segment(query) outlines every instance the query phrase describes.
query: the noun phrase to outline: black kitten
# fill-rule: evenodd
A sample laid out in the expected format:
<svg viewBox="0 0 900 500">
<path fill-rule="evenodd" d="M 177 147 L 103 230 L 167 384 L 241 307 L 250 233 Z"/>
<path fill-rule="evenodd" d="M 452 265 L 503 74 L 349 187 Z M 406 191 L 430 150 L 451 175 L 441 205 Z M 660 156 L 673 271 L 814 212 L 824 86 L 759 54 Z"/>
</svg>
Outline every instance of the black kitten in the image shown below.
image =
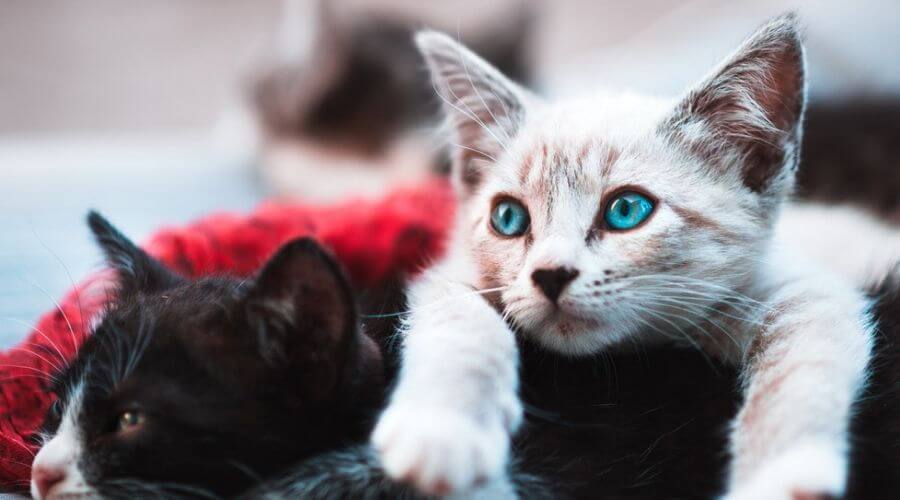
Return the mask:
<svg viewBox="0 0 900 500">
<path fill-rule="evenodd" d="M 43 429 L 45 441 L 33 464 L 32 495 L 38 499 L 68 494 L 92 494 L 106 498 L 231 496 L 305 457 L 365 439 L 384 392 L 379 348 L 360 329 L 351 289 L 334 260 L 310 239 L 300 239 L 281 248 L 252 281 L 221 277 L 191 281 L 174 274 L 127 239 L 100 216 L 92 212 L 88 221 L 110 264 L 119 273 L 116 299 L 54 388 L 57 398 Z"/>
</svg>

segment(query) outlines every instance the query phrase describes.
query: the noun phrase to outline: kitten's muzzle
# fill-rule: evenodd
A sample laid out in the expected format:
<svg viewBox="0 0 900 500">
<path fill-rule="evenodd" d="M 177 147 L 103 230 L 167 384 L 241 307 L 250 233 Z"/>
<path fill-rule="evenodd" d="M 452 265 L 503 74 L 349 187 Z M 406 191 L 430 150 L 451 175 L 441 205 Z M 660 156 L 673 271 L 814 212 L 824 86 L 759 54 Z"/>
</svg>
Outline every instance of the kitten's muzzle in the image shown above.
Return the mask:
<svg viewBox="0 0 900 500">
<path fill-rule="evenodd" d="M 556 303 L 559 297 L 568 284 L 572 282 L 579 274 L 579 270 L 563 267 L 549 269 L 539 269 L 534 271 L 531 276 L 533 282 L 551 302 Z"/>
<path fill-rule="evenodd" d="M 57 485 L 64 482 L 67 476 L 66 468 L 59 466 L 44 466 L 40 465 L 33 468 L 32 475 L 32 479 L 34 487 L 34 492 L 36 498 L 48 498 L 50 491 Z"/>
</svg>

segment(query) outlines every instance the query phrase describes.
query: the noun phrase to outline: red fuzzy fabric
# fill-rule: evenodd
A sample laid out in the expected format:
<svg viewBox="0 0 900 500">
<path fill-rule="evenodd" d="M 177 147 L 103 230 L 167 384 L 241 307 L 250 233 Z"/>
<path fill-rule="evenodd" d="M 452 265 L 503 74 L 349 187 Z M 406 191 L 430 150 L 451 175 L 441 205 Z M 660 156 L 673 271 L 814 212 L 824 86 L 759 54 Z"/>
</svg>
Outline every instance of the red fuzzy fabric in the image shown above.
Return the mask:
<svg viewBox="0 0 900 500">
<path fill-rule="evenodd" d="M 324 206 L 270 202 L 262 205 L 249 215 L 219 214 L 209 216 L 185 227 L 164 229 L 153 236 L 145 246 L 148 252 L 185 276 L 193 277 L 209 274 L 251 275 L 283 243 L 300 236 L 312 236 L 332 250 L 357 286 L 369 286 L 399 274 L 415 272 L 429 259 L 442 253 L 446 233 L 453 218 L 454 205 L 451 189 L 445 181 L 435 180 L 421 185 L 398 189 L 380 200 L 355 200 Z M 50 402 L 45 390 L 47 378 L 73 354 L 86 334 L 92 315 L 102 308 L 108 299 L 107 291 L 111 276 L 108 271 L 91 276 L 67 294 L 55 308 L 40 319 L 36 327 L 20 345 L 0 354 L 0 490 L 20 490 L 27 488 L 32 458 L 36 450 L 32 438 Z"/>
</svg>

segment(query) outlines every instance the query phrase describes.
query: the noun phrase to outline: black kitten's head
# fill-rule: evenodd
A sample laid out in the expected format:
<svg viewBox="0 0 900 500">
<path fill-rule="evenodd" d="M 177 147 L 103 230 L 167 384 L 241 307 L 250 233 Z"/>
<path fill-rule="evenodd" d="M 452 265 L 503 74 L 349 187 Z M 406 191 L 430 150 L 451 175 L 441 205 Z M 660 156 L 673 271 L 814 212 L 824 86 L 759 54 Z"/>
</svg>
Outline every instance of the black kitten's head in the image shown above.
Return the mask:
<svg viewBox="0 0 900 500">
<path fill-rule="evenodd" d="M 374 344 L 359 331 L 352 293 L 337 264 L 314 242 L 305 238 L 285 245 L 269 261 L 254 279 L 208 278 L 191 281 L 174 274 L 127 239 L 100 216 L 92 212 L 88 221 L 110 264 L 118 273 L 117 297 L 54 389 L 58 398 L 45 425 L 46 440 L 34 462 L 32 491 L 37 499 L 69 492 L 88 492 L 106 497 L 179 496 L 227 495 L 239 491 L 260 476 L 303 457 L 361 436 L 366 420 L 365 410 L 373 408 L 381 395 L 380 360 Z"/>
</svg>

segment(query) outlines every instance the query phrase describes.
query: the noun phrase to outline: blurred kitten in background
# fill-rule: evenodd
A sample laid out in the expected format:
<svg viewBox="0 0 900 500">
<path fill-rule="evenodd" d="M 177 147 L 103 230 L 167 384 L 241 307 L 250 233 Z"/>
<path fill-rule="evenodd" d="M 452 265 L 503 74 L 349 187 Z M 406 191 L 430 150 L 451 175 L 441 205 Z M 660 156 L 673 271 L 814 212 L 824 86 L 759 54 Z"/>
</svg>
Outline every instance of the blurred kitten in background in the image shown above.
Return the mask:
<svg viewBox="0 0 900 500">
<path fill-rule="evenodd" d="M 429 133 L 437 124 L 439 106 L 420 55 L 413 46 L 412 33 L 425 22 L 386 14 L 342 11 L 336 3 L 317 0 L 286 0 L 278 60 L 254 76 L 249 89 L 249 105 L 259 128 L 259 168 L 264 181 L 275 194 L 327 200 L 347 194 L 375 194 L 398 181 L 414 179 L 448 167 L 447 155 Z M 526 4 L 517 4 L 515 9 L 482 27 L 477 34 L 466 31 L 459 36 L 499 68 L 519 81 L 530 81 L 528 43 L 533 16 Z M 328 182 L 309 183 L 309 179 L 327 177 Z"/>
</svg>

